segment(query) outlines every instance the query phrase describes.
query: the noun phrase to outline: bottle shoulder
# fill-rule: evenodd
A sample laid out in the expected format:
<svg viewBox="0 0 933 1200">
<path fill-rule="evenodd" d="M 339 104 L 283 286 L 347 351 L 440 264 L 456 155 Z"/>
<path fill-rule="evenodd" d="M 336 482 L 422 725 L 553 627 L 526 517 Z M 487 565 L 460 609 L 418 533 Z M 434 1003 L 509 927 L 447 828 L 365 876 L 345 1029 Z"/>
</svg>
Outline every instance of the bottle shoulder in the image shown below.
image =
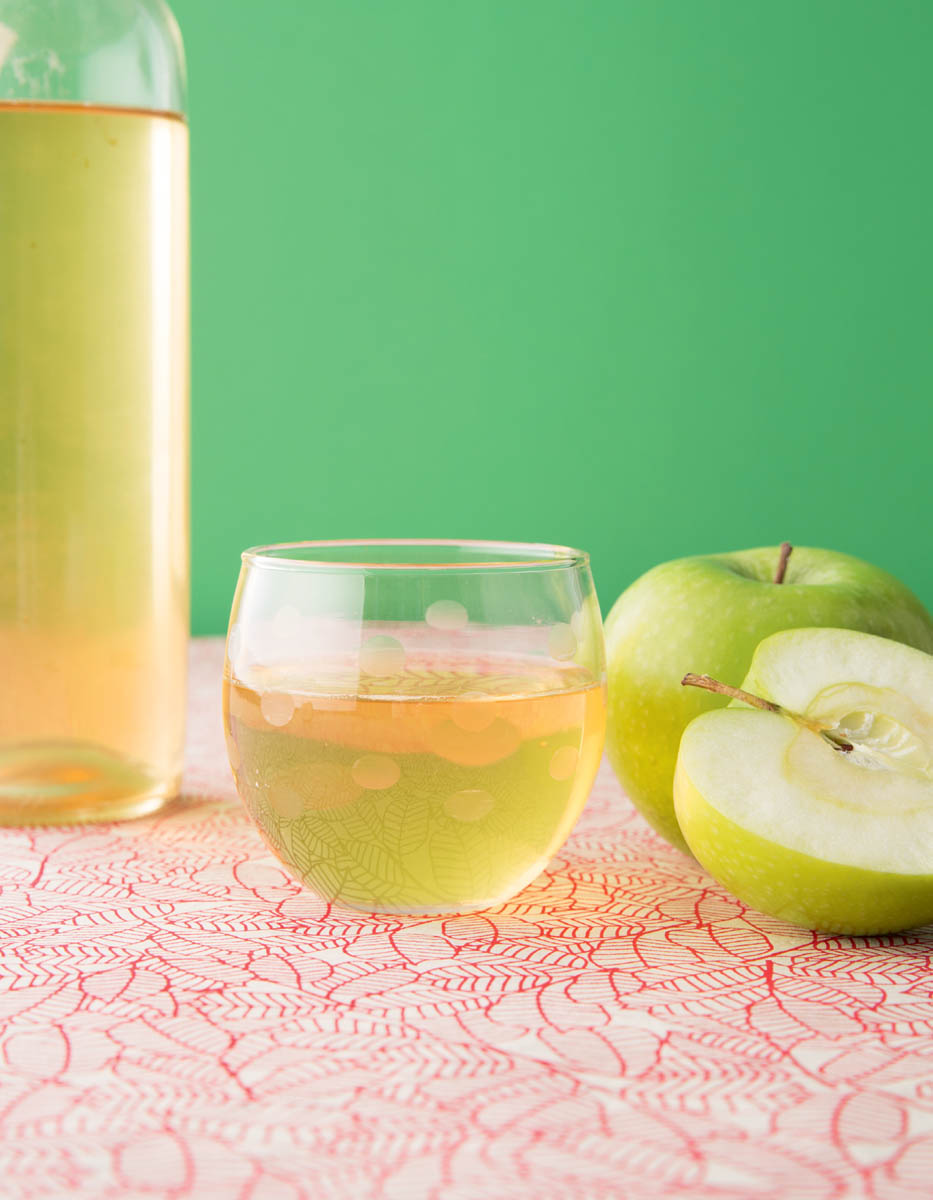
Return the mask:
<svg viewBox="0 0 933 1200">
<path fill-rule="evenodd" d="M 80 5 L 68 0 L 39 5 L 32 0 L 0 0 L 0 102 L 82 104 L 182 114 L 186 111 L 186 72 L 182 38 L 174 15 L 164 0 L 81 0 Z"/>
</svg>

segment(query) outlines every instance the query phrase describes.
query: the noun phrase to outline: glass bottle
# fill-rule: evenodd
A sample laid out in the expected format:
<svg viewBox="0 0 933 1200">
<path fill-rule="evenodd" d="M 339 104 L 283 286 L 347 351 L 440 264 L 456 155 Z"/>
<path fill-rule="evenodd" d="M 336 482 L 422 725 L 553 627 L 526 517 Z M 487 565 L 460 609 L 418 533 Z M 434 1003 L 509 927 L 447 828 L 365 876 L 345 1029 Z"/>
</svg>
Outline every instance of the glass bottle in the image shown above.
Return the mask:
<svg viewBox="0 0 933 1200">
<path fill-rule="evenodd" d="M 0 824 L 47 824 L 132 817 L 155 811 L 178 791 L 183 753 L 189 594 L 188 539 L 188 156 L 183 49 L 175 21 L 163 0 L 0 0 Z"/>
</svg>

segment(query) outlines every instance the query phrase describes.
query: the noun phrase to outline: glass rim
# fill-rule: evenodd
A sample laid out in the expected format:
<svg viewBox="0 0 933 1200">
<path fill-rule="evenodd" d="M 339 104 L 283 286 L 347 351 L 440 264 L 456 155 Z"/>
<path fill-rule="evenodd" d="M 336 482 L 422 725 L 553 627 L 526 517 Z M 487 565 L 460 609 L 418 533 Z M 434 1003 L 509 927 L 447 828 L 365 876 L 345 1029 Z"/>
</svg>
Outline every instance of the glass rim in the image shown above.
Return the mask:
<svg viewBox="0 0 933 1200">
<path fill-rule="evenodd" d="M 250 547 L 242 552 L 241 559 L 245 565 L 288 570 L 404 571 L 485 571 L 554 568 L 571 569 L 589 566 L 588 552 L 558 544 L 511 541 L 456 539 L 377 538 L 373 539 L 354 539 L 318 540 L 272 543 Z M 394 547 L 447 548 L 451 552 L 460 549 L 476 552 L 515 556 L 486 560 L 446 561 L 441 556 L 437 562 L 342 560 L 338 558 L 312 558 L 289 555 L 288 551 L 311 550 L 336 550 L 352 547 Z"/>
</svg>

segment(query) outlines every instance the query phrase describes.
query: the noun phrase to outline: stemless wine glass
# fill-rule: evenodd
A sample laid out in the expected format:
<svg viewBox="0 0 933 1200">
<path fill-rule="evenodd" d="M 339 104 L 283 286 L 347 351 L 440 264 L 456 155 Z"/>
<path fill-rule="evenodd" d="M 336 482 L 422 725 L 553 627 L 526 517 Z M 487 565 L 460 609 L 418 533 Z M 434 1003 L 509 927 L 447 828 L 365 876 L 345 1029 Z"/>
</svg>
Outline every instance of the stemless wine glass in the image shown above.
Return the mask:
<svg viewBox="0 0 933 1200">
<path fill-rule="evenodd" d="M 560 546 L 487 542 L 386 540 L 294 543 L 246 550 L 229 627 L 223 694 L 227 745 L 240 796 L 269 846 L 291 873 L 325 899 L 370 912 L 424 914 L 474 911 L 504 902 L 530 883 L 562 845 L 583 808 L 599 765 L 605 730 L 605 659 L 600 615 L 586 553 Z"/>
</svg>

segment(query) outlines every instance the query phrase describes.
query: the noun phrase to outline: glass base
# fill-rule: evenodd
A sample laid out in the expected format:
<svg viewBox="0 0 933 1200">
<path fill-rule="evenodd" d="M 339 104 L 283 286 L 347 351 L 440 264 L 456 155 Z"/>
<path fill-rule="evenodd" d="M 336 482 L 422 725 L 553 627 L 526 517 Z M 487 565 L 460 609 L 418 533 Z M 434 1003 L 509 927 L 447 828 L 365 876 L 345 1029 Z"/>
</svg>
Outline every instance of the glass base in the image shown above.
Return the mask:
<svg viewBox="0 0 933 1200">
<path fill-rule="evenodd" d="M 485 902 L 460 906 L 454 904 L 440 907 L 411 907 L 375 906 L 351 903 L 341 899 L 336 899 L 329 902 L 335 907 L 339 907 L 359 915 L 417 917 L 453 917 L 474 914 L 498 907 L 507 901 L 510 897 Z"/>
<path fill-rule="evenodd" d="M 51 826 L 131 819 L 152 814 L 178 795 L 181 776 L 156 777 L 152 771 L 105 748 L 81 742 L 61 742 L 24 743 L 0 747 L 0 826 Z"/>
<path fill-rule="evenodd" d="M 531 883 L 542 874 L 554 856 L 548 855 L 540 858 L 515 879 L 509 889 L 501 894 L 482 899 L 476 899 L 458 903 L 454 901 L 438 905 L 431 903 L 407 905 L 393 905 L 346 898 L 342 896 L 325 897 L 313 884 L 299 875 L 294 868 L 282 859 L 278 851 L 274 851 L 286 867 L 308 890 L 326 902 L 354 913 L 381 916 L 434 917 L 451 917 L 469 915 L 497 908 L 513 899 Z"/>
</svg>

